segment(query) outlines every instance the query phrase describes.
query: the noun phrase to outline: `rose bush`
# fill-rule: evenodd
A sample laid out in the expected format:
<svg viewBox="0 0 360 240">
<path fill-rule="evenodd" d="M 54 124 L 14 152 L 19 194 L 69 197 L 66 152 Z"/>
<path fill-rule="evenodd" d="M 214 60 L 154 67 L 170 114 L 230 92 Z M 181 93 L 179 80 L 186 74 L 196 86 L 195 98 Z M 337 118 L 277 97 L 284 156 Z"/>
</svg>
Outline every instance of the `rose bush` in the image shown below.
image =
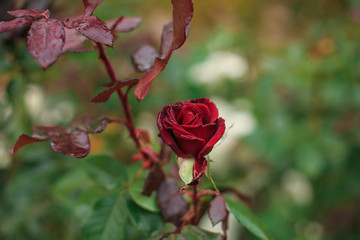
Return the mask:
<svg viewBox="0 0 360 240">
<path fill-rule="evenodd" d="M 164 107 L 158 116 L 157 123 L 160 133 L 159 135 L 164 142 L 169 145 L 178 156 L 183 158 L 192 157 L 196 160 L 193 169 L 194 180 L 199 178 L 204 173 L 206 169 L 207 162 L 204 157 L 206 155 L 212 150 L 214 145 L 217 143 L 224 133 L 225 129 L 225 123 L 224 119 L 218 117 L 218 110 L 214 103 L 207 98 L 199 98 L 195 100 L 188 100 L 184 102 L 179 102 L 173 105 L 169 105 Z"/>
</svg>

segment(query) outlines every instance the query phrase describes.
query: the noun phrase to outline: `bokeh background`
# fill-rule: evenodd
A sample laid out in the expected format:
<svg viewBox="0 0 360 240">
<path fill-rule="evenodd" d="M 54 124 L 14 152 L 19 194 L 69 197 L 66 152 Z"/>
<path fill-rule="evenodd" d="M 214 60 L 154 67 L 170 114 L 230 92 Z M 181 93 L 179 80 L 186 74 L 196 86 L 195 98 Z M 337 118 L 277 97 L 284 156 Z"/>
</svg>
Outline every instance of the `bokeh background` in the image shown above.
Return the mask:
<svg viewBox="0 0 360 240">
<path fill-rule="evenodd" d="M 167 67 L 155 80 L 147 98 L 138 104 L 132 94 L 130 99 L 137 126 L 150 130 L 154 148 L 158 149 L 156 116 L 164 105 L 199 97 L 208 97 L 216 103 L 227 124 L 226 138 L 209 154 L 214 161 L 212 171 L 218 185 L 229 185 L 252 197 L 253 210 L 276 240 L 333 240 L 337 239 L 350 240 L 360 239 L 360 31 L 360 1 L 354 0 L 255 0 L 251 1 L 239 0 L 196 0 L 194 17 L 186 44 L 174 54 Z M 44 73 L 26 50 L 23 31 L 0 34 L 0 239 L 79 239 L 80 220 L 93 203 L 91 196 L 98 194 L 79 167 L 81 160 L 51 152 L 48 143 L 40 143 L 23 149 L 12 156 L 8 151 L 21 133 L 31 133 L 31 125 L 58 124 L 65 126 L 76 117 L 83 115 L 105 115 L 111 117 L 121 117 L 120 105 L 115 95 L 105 104 L 93 104 L 88 101 L 103 89 L 102 84 L 109 81 L 95 51 L 78 54 L 65 54 Z M 107 49 L 119 77 L 135 76 L 129 56 L 144 43 L 159 47 L 162 27 L 171 20 L 171 2 L 162 0 L 105 0 L 94 13 L 105 21 L 122 15 L 143 17 L 143 22 L 137 30 L 119 35 L 113 49 Z M 135 150 L 123 126 L 112 124 L 102 134 L 91 136 L 92 154 L 107 153 L 127 163 Z M 45 8 L 51 3 L 52 17 L 61 18 L 81 14 L 83 9 L 81 0 L 43 1 L 10 0 L 0 2 L 0 16 L 2 20 L 9 18 L 4 11 L 25 6 L 32 8 Z M 238 225 L 230 223 L 231 239 L 256 239 Z M 85 196 L 68 198 L 65 193 L 74 186 L 87 191 Z"/>
</svg>

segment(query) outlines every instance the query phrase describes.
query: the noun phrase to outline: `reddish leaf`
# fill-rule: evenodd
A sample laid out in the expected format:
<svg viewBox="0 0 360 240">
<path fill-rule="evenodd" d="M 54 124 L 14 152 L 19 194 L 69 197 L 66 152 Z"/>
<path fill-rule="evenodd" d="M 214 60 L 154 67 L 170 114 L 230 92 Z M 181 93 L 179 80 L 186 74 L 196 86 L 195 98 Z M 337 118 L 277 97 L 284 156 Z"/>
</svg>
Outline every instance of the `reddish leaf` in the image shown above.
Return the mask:
<svg viewBox="0 0 360 240">
<path fill-rule="evenodd" d="M 166 66 L 172 54 L 172 50 L 171 47 L 173 39 L 172 36 L 172 24 L 170 23 L 163 27 L 163 30 L 161 39 L 160 58 L 156 58 L 151 70 L 141 77 L 141 78 L 138 85 L 137 85 L 135 89 L 134 94 L 137 98 L 138 102 L 139 101 L 145 98 L 150 88 L 151 84 L 154 79 Z"/>
<path fill-rule="evenodd" d="M 102 132 L 103 131 L 104 131 L 108 124 L 113 122 L 112 120 L 104 116 L 102 117 L 85 116 L 72 121 L 71 126 L 85 132 L 93 134 Z"/>
<path fill-rule="evenodd" d="M 131 31 L 139 26 L 142 21 L 142 19 L 137 17 L 124 17 L 115 27 L 113 30 L 117 32 L 127 32 Z M 117 21 L 117 19 L 113 20 L 111 20 L 106 22 L 107 25 L 109 29 L 112 29 Z"/>
<path fill-rule="evenodd" d="M 182 218 L 187 212 L 189 207 L 183 197 L 179 192 L 180 189 L 175 180 L 170 178 L 166 178 L 166 180 L 161 183 L 158 189 L 157 200 L 159 204 L 161 211 L 165 221 L 172 223 L 177 226 L 180 226 L 182 222 Z"/>
<path fill-rule="evenodd" d="M 226 208 L 226 204 L 224 198 L 220 195 L 218 195 L 211 201 L 210 206 L 208 212 L 209 216 L 213 226 L 214 226 L 218 223 L 225 220 L 227 218 L 228 212 Z"/>
<path fill-rule="evenodd" d="M 156 58 L 155 62 L 151 70 L 141 77 L 141 78 L 138 84 L 135 89 L 134 93 L 138 100 L 139 101 L 145 98 L 150 88 L 150 86 L 155 77 L 164 69 L 168 62 L 171 55 L 171 53 L 168 58 L 164 59 Z"/>
<path fill-rule="evenodd" d="M 142 148 L 141 151 L 148 159 L 152 159 L 150 160 L 154 162 L 159 162 L 159 157 L 157 153 L 152 149 L 148 146 L 146 146 Z"/>
<path fill-rule="evenodd" d="M 91 51 L 93 48 L 83 45 L 83 42 L 87 40 L 87 38 L 80 34 L 74 29 L 71 29 L 65 28 L 66 37 L 65 39 L 65 43 L 63 49 L 63 53 L 67 51 L 72 52 L 80 52 Z"/>
<path fill-rule="evenodd" d="M 139 80 L 137 79 L 132 78 L 128 79 L 125 79 L 121 81 L 118 81 L 112 84 L 105 90 L 96 95 L 95 97 L 91 99 L 91 102 L 99 103 L 106 102 L 110 97 L 113 93 L 122 88 L 126 86 L 130 86 L 137 83 Z"/>
<path fill-rule="evenodd" d="M 38 125 L 33 127 L 33 131 L 35 132 L 37 131 L 45 135 L 50 136 L 59 136 L 67 131 L 63 127 L 57 126 L 48 126 Z"/>
<path fill-rule="evenodd" d="M 55 62 L 61 53 L 64 45 L 65 39 L 65 32 L 62 24 L 60 21 L 53 19 L 41 19 L 36 21 L 32 24 L 27 36 L 27 46 L 29 51 L 35 59 L 40 66 L 45 69 Z"/>
<path fill-rule="evenodd" d="M 22 9 L 20 10 L 8 11 L 8 15 L 9 14 L 13 16 L 18 18 L 20 17 L 24 17 L 41 18 L 39 17 L 48 19 L 50 15 L 50 11 L 48 9 L 44 11 L 42 11 L 34 9 L 30 10 L 26 9 Z"/>
<path fill-rule="evenodd" d="M 58 152 L 78 158 L 80 158 L 84 157 L 89 153 L 90 149 L 90 143 L 89 138 L 87 133 L 82 131 L 77 130 L 77 131 L 59 136 L 54 137 L 52 142 L 50 144 L 53 151 Z"/>
<path fill-rule="evenodd" d="M 113 44 L 113 36 L 110 30 L 109 30 L 104 22 L 95 16 L 81 16 L 79 17 L 71 18 L 67 19 L 64 21 L 64 25 L 68 28 L 73 29 L 73 28 L 85 36 L 89 39 L 95 42 L 106 45 L 111 47 Z"/>
<path fill-rule="evenodd" d="M 86 7 L 86 11 L 85 15 L 88 16 L 92 15 L 94 10 L 95 10 L 95 8 L 104 0 L 99 0 L 95 2 Z"/>
<path fill-rule="evenodd" d="M 28 145 L 42 141 L 48 140 L 49 138 L 50 137 L 33 136 L 29 136 L 25 134 L 21 134 L 23 135 L 20 135 L 16 142 L 14 147 L 11 150 L 10 148 L 10 153 L 12 154 L 16 152 L 23 147 L 27 146 Z"/>
<path fill-rule="evenodd" d="M 10 31 L 24 26 L 24 25 L 32 23 L 31 22 L 31 20 L 24 18 L 18 18 L 8 21 L 0 21 L 0 32 L 6 31 Z"/>
<path fill-rule="evenodd" d="M 163 59 L 167 58 L 170 54 L 172 49 L 173 37 L 173 23 L 171 22 L 169 23 L 163 27 L 162 35 L 161 38 L 160 57 L 162 59 Z"/>
<path fill-rule="evenodd" d="M 46 136 L 41 136 L 35 133 L 31 136 L 23 134 L 19 137 L 13 149 L 10 150 L 11 154 L 23 147 L 37 142 L 51 139 L 52 140 L 50 144 L 53 151 L 59 152 L 68 155 L 79 158 L 85 157 L 89 153 L 90 149 L 90 144 L 88 134 L 90 133 L 92 134 L 102 132 L 106 128 L 109 123 L 114 122 L 122 122 L 119 120 L 112 120 L 106 117 L 102 117 L 98 118 L 94 117 L 84 117 L 73 121 L 68 128 L 64 128 L 59 126 L 34 126 L 33 131 L 42 134 Z"/>
<path fill-rule="evenodd" d="M 141 47 L 132 55 L 132 62 L 137 72 L 144 72 L 150 69 L 153 65 L 155 60 L 159 55 L 157 51 L 153 47 L 148 45 L 145 45 Z"/>
<path fill-rule="evenodd" d="M 151 143 L 151 139 L 148 131 L 139 128 L 135 130 L 137 137 L 141 140 L 146 143 Z"/>
<path fill-rule="evenodd" d="M 139 152 L 135 154 L 131 157 L 131 161 L 136 162 L 137 161 L 144 160 L 144 157 L 142 153 L 140 152 Z"/>
<path fill-rule="evenodd" d="M 173 50 L 180 48 L 184 43 L 186 39 L 189 25 L 192 18 L 194 9 L 193 6 L 192 0 L 172 0 L 173 10 L 173 17 L 174 37 Z"/>
<path fill-rule="evenodd" d="M 159 164 L 153 164 L 148 175 L 145 180 L 142 193 L 143 194 L 147 196 L 151 196 L 152 192 L 156 190 L 157 190 L 160 185 L 164 180 L 165 179 L 165 175 L 162 169 Z"/>
</svg>

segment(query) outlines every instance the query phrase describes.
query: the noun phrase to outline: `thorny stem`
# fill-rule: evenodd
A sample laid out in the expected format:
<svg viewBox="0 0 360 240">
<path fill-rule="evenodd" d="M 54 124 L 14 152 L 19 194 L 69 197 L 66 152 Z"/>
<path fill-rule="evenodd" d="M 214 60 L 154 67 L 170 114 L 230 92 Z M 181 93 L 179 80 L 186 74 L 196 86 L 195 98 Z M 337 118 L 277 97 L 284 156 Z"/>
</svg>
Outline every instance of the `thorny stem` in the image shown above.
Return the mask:
<svg viewBox="0 0 360 240">
<path fill-rule="evenodd" d="M 126 120 L 126 126 L 132 139 L 134 140 L 135 144 L 138 149 L 141 149 L 141 145 L 135 131 L 136 130 L 133 119 L 128 102 L 127 94 L 123 93 L 122 89 L 116 90 L 122 105 Z M 115 73 L 114 68 L 108 57 L 102 44 L 98 43 L 97 42 L 97 46 L 99 53 L 99 57 L 102 61 L 110 78 L 113 83 L 118 81 L 118 80 Z M 89 6 L 89 1 L 87 0 L 83 0 L 83 3 L 85 7 Z"/>
<path fill-rule="evenodd" d="M 194 185 L 193 188 L 193 201 L 194 217 L 193 215 L 192 223 L 193 225 L 197 225 L 197 212 L 199 200 L 198 196 L 198 192 L 197 191 L 198 185 Z"/>
<path fill-rule="evenodd" d="M 136 133 L 136 130 L 132 115 L 128 101 L 128 94 L 131 87 L 130 85 L 124 95 L 122 89 L 117 90 L 117 94 L 119 98 L 122 105 L 124 114 L 126 119 L 125 125 L 127 128 L 130 136 L 133 140 L 136 146 L 140 151 L 146 160 L 147 159 L 149 158 L 153 160 L 152 157 L 147 154 L 142 150 L 142 146 L 138 137 Z M 102 44 L 98 43 L 96 43 L 97 48 L 99 52 L 99 57 L 100 59 L 103 63 L 110 78 L 113 84 L 114 83 L 118 81 L 118 80 L 112 64 L 108 57 Z M 113 26 L 115 28 L 117 24 L 118 24 L 122 21 L 124 17 L 122 15 Z M 83 3 L 85 7 L 85 8 L 90 5 L 89 0 L 83 0 Z"/>
<path fill-rule="evenodd" d="M 140 149 L 141 147 L 140 141 L 136 135 L 135 128 L 132 115 L 128 101 L 127 95 L 123 93 L 122 89 L 118 89 L 117 93 L 122 105 L 126 120 L 126 126 L 132 139 L 133 139 L 137 148 Z M 113 83 L 118 81 L 113 66 L 108 57 L 102 44 L 97 43 L 97 47 L 99 52 L 99 57 L 102 61 L 110 78 Z"/>
<path fill-rule="evenodd" d="M 210 167 L 210 165 L 211 159 L 208 159 L 207 164 L 207 172 L 206 170 L 205 174 L 208 178 L 212 184 L 218 196 L 219 194 L 220 196 L 220 192 L 216 186 L 215 182 L 214 181 L 211 176 Z"/>
</svg>

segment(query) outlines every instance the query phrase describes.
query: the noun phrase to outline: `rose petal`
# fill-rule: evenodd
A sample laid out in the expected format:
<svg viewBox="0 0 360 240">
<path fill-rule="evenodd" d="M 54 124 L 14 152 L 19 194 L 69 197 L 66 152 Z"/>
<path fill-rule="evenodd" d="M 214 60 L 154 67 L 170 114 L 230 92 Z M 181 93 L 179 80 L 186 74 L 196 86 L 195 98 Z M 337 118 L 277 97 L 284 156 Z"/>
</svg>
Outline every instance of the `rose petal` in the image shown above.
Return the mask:
<svg viewBox="0 0 360 240">
<path fill-rule="evenodd" d="M 209 101 L 211 100 L 207 98 L 197 98 L 199 99 L 189 101 L 192 103 L 200 103 L 204 104 L 208 107 L 210 115 L 210 119 L 209 122 L 213 122 L 217 120 L 215 119 L 218 119 L 218 110 L 216 106 L 213 102 Z"/>
<path fill-rule="evenodd" d="M 205 123 L 209 123 L 210 117 L 210 112 L 208 107 L 204 104 L 199 103 L 201 104 L 186 103 L 177 118 L 177 122 L 182 123 L 184 114 L 185 114 L 190 111 L 196 114 L 199 114 L 199 118 L 203 119 L 202 120 L 202 123 L 207 124 Z"/>
<path fill-rule="evenodd" d="M 181 125 L 187 125 L 193 123 L 191 122 L 195 122 L 194 121 L 197 116 L 197 114 L 193 113 L 195 112 L 189 111 L 185 113 L 182 116 L 183 118 L 181 122 Z"/>
<path fill-rule="evenodd" d="M 216 132 L 217 128 L 217 125 L 215 124 L 208 124 L 208 125 L 190 126 L 181 126 L 184 130 L 197 137 L 204 140 L 206 142 L 208 142 L 213 137 Z"/>
<path fill-rule="evenodd" d="M 182 127 L 177 124 L 170 123 L 168 124 L 172 127 L 169 128 L 177 138 L 179 138 L 187 140 L 193 140 L 204 141 L 203 139 L 187 131 Z"/>
<path fill-rule="evenodd" d="M 158 116 L 157 123 L 158 127 L 160 131 L 159 137 L 161 137 L 164 142 L 167 143 L 178 156 L 184 157 L 187 155 L 182 151 L 181 151 L 172 135 L 163 127 L 163 125 L 162 121 L 164 117 L 163 112 L 160 112 Z"/>
<path fill-rule="evenodd" d="M 201 139 L 196 137 L 197 136 L 192 135 L 192 137 L 186 138 L 181 137 L 176 134 L 174 130 L 174 135 L 176 136 L 175 140 L 180 148 L 181 149 L 185 152 L 187 156 L 195 156 L 199 155 L 199 153 L 203 148 L 206 143 L 205 141 Z"/>
<path fill-rule="evenodd" d="M 221 118 L 218 118 L 217 126 L 217 130 L 213 136 L 206 144 L 197 157 L 200 158 L 206 155 L 211 151 L 213 147 L 220 139 L 224 133 L 225 131 L 225 120 Z"/>
</svg>

